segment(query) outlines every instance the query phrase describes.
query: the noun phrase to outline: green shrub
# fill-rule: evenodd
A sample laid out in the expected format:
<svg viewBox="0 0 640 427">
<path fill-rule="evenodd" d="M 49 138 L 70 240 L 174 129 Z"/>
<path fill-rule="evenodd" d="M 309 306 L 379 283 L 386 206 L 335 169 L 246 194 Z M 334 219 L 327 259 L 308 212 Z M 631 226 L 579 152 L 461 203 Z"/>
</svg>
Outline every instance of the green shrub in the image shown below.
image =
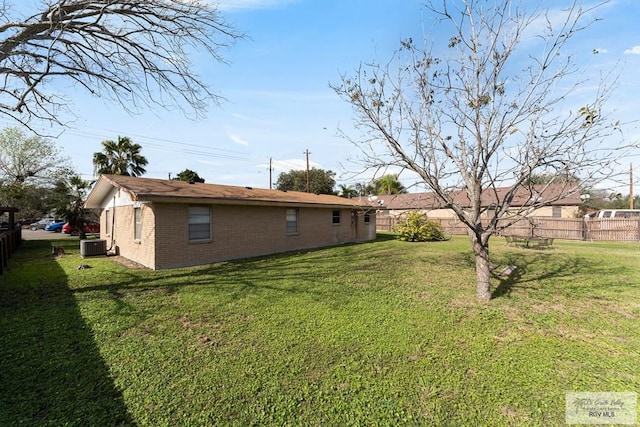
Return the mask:
<svg viewBox="0 0 640 427">
<path fill-rule="evenodd" d="M 438 221 L 429 220 L 422 214 L 418 212 L 410 212 L 407 215 L 405 220 L 395 226 L 394 230 L 398 235 L 398 239 L 405 241 L 409 241 L 413 242 L 420 241 L 441 241 L 446 239 L 444 230 Z"/>
</svg>

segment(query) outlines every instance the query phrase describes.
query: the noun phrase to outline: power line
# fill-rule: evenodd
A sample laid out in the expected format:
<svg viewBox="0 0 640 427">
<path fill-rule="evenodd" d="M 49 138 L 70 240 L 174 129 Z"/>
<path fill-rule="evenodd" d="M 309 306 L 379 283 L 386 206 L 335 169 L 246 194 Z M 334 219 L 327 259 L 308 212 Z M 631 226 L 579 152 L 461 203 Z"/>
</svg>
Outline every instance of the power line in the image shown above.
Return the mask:
<svg viewBox="0 0 640 427">
<path fill-rule="evenodd" d="M 130 136 L 140 142 L 144 142 L 147 145 L 169 149 L 176 151 L 182 151 L 187 153 L 238 160 L 244 160 L 248 157 L 247 153 L 240 151 L 180 141 L 170 139 L 147 136 L 148 135 L 134 134 L 114 130 L 98 129 L 93 128 L 98 132 L 92 132 L 80 129 L 67 129 L 60 132 L 63 139 L 65 134 L 74 136 L 94 138 L 103 140 L 111 138 L 115 135 L 125 135 Z M 178 146 L 181 149 L 167 147 L 160 142 Z M 185 147 L 193 147 L 199 150 L 187 151 L 190 149 Z M 153 140 L 159 142 L 154 144 Z"/>
</svg>

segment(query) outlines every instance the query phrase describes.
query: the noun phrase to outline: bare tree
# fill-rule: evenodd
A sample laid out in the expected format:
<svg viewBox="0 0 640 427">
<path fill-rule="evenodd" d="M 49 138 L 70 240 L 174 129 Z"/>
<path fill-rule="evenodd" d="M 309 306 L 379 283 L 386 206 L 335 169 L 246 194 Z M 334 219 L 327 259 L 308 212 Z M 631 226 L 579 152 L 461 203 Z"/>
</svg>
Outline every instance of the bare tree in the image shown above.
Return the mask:
<svg viewBox="0 0 640 427">
<path fill-rule="evenodd" d="M 458 2 L 442 1 L 442 7 L 428 5 L 429 17 L 450 36 L 439 44 L 437 38 L 428 38 L 421 47 L 413 39 L 404 40 L 388 64 L 364 64 L 351 76 L 345 75 L 333 89 L 355 109 L 357 129 L 362 135 L 344 135 L 361 148 L 361 160 L 367 167 L 381 169 L 392 165 L 415 172 L 444 206 L 450 207 L 467 228 L 476 262 L 477 283 L 476 294 L 481 301 L 491 299 L 489 241 L 491 236 L 537 209 L 579 192 L 613 176 L 618 160 L 628 155 L 634 144 L 625 142 L 618 123 L 612 123 L 603 107 L 616 83 L 617 76 L 606 75 L 599 81 L 590 101 L 577 103 L 572 95 L 587 87 L 587 80 L 577 67 L 571 53 L 571 39 L 594 22 L 593 9 L 585 9 L 574 3 L 562 11 L 526 10 L 533 2 L 462 0 Z M 528 179 L 536 174 L 558 176 L 541 186 Z M 512 203 L 524 193 L 530 199 L 524 208 Z M 463 204 L 456 197 L 461 191 L 467 196 Z M 575 176 L 580 180 L 567 180 L 566 176 Z M 490 203 L 492 215 L 486 214 Z"/>
<path fill-rule="evenodd" d="M 177 107 L 186 113 L 190 109 L 199 117 L 211 101 L 216 102 L 220 100 L 195 72 L 189 59 L 190 54 L 205 54 L 219 62 L 225 62 L 220 51 L 242 36 L 234 31 L 223 19 L 215 4 L 199 0 L 43 0 L 39 11 L 23 20 L 17 18 L 18 10 L 2 2 L 0 6 L 0 113 L 28 127 L 35 118 L 61 124 L 61 111 L 67 111 L 68 102 L 61 91 L 52 86 L 52 82 L 86 89 L 91 95 L 110 98 L 132 113 L 144 106 Z"/>
</svg>

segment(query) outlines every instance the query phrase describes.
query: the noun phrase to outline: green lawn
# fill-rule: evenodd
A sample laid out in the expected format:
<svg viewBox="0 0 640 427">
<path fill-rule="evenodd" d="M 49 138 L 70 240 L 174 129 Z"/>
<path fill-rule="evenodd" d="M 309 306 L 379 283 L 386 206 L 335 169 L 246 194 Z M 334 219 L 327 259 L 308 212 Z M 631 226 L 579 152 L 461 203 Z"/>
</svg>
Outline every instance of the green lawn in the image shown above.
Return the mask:
<svg viewBox="0 0 640 427">
<path fill-rule="evenodd" d="M 555 242 L 551 250 L 532 250 L 508 247 L 503 240 L 492 240 L 492 259 L 502 265 L 513 264 L 520 267 L 510 279 L 494 278 L 495 299 L 487 305 L 475 302 L 475 274 L 467 240 L 459 237 L 440 243 L 405 243 L 382 236 L 375 242 L 182 269 L 158 271 L 128 269 L 108 258 L 80 259 L 77 240 L 27 241 L 10 261 L 10 270 L 0 277 L 0 425 L 142 425 L 155 426 L 204 425 L 406 425 L 497 426 L 564 425 L 566 391 L 639 391 L 640 383 L 640 244 Z M 65 245 L 66 256 L 47 257 L 52 244 Z M 82 263 L 94 268 L 76 269 Z"/>
</svg>

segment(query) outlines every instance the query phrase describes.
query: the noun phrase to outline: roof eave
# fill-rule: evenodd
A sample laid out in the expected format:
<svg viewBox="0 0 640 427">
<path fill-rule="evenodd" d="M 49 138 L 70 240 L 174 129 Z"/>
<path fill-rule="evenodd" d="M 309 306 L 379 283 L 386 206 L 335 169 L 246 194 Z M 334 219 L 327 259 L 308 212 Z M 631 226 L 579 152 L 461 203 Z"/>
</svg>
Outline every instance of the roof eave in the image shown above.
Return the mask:
<svg viewBox="0 0 640 427">
<path fill-rule="evenodd" d="M 224 197 L 200 196 L 166 196 L 150 193 L 136 192 L 110 179 L 102 174 L 89 194 L 84 206 L 86 208 L 99 208 L 103 207 L 105 198 L 115 189 L 126 191 L 134 201 L 142 202 L 167 203 L 181 203 L 231 205 L 262 206 L 303 207 L 307 207 L 343 209 L 359 209 L 364 210 L 373 209 L 373 206 L 354 202 L 350 203 L 335 203 L 318 200 L 317 202 L 288 200 L 281 201 L 277 200 Z"/>
<path fill-rule="evenodd" d="M 374 206 L 355 204 L 348 204 L 317 202 L 289 201 L 263 200 L 235 198 L 199 197 L 190 197 L 160 196 L 151 194 L 136 194 L 135 200 L 140 201 L 144 201 L 156 203 L 181 203 L 204 204 L 229 205 L 264 206 L 301 207 L 341 208 L 342 209 L 372 209 Z"/>
</svg>

